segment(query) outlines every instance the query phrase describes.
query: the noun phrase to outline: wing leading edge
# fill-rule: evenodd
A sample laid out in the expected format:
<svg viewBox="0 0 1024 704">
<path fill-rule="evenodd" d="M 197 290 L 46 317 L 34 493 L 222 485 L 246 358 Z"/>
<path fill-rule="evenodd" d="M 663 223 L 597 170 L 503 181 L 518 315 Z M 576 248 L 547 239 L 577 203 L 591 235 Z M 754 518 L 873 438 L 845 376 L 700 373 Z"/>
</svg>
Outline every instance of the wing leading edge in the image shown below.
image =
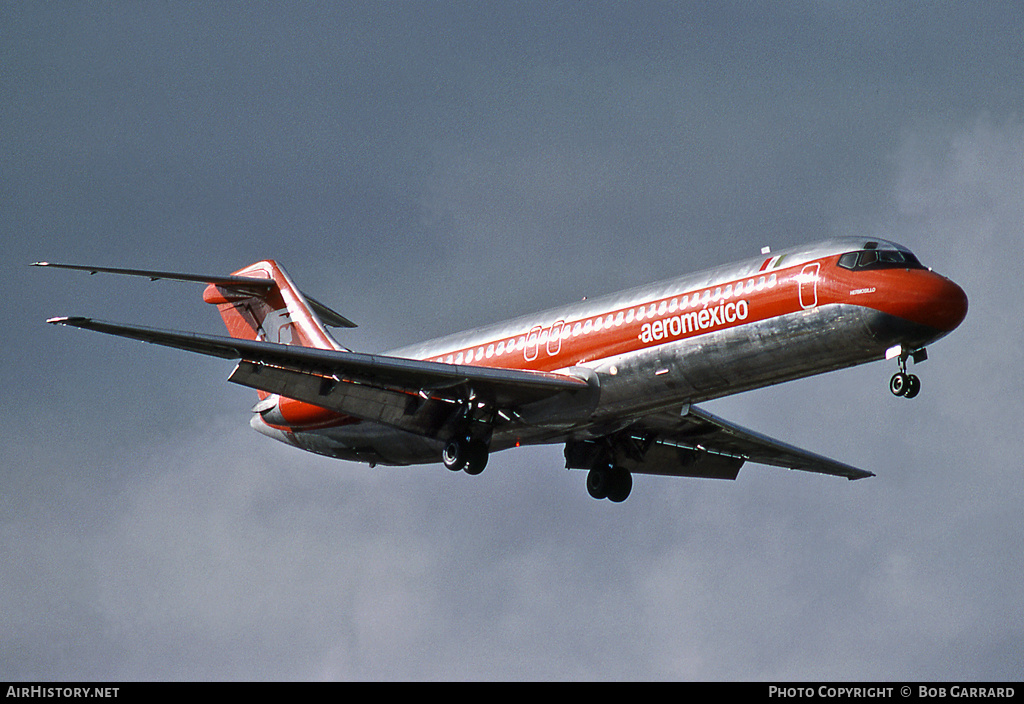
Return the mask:
<svg viewBox="0 0 1024 704">
<path fill-rule="evenodd" d="M 586 379 L 564 374 L 448 364 L 380 355 L 312 348 L 106 322 L 84 317 L 58 317 L 46 321 L 52 324 L 75 327 L 222 358 L 241 360 L 229 379 L 234 382 L 430 437 L 437 437 L 457 401 L 481 400 L 497 408 L 515 411 L 589 393 L 593 389 Z M 664 411 L 640 417 L 624 431 L 645 448 L 622 463 L 632 473 L 734 479 L 745 461 L 857 480 L 875 474 L 802 449 L 748 429 L 694 406 L 686 405 L 681 413 Z M 575 427 L 582 431 L 586 421 Z"/>
<path fill-rule="evenodd" d="M 402 392 L 418 394 L 431 391 L 471 391 L 474 398 L 485 400 L 498 406 L 512 408 L 552 397 L 560 393 L 584 391 L 590 388 L 585 380 L 564 374 L 448 364 L 381 355 L 312 348 L 220 336 L 172 331 L 140 326 L 106 322 L 84 317 L 58 317 L 46 321 L 52 324 L 75 327 L 227 359 L 239 359 L 257 367 L 278 370 L 286 374 L 298 374 L 374 386 L 379 386 Z M 255 378 L 256 370 L 247 377 Z M 264 389 L 276 393 L 276 388 Z"/>
</svg>

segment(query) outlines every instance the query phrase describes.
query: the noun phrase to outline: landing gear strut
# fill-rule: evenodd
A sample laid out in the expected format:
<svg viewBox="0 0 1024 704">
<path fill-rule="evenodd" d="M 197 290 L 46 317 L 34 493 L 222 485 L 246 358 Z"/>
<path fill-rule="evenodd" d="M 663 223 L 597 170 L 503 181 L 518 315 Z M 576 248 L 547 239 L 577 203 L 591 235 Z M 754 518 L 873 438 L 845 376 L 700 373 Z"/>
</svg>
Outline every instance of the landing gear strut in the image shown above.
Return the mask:
<svg viewBox="0 0 1024 704">
<path fill-rule="evenodd" d="M 914 398 L 919 394 L 921 387 L 920 379 L 916 375 L 907 373 L 906 367 L 908 358 L 912 357 L 915 363 L 927 360 L 927 352 L 923 348 L 914 352 L 900 351 L 897 357 L 900 370 L 890 378 L 889 387 L 892 394 L 908 398 Z"/>
</svg>

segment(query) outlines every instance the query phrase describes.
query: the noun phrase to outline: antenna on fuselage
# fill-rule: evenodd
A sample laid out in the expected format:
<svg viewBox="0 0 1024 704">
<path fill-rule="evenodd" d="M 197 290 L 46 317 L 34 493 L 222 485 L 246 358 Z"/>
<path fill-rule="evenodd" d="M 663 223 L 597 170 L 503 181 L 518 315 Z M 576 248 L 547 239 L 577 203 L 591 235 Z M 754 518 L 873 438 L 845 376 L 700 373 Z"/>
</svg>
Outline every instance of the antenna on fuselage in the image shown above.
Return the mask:
<svg viewBox="0 0 1024 704">
<path fill-rule="evenodd" d="M 765 255 L 766 254 L 770 254 L 771 250 L 770 246 L 765 246 L 761 248 L 761 254 Z"/>
</svg>

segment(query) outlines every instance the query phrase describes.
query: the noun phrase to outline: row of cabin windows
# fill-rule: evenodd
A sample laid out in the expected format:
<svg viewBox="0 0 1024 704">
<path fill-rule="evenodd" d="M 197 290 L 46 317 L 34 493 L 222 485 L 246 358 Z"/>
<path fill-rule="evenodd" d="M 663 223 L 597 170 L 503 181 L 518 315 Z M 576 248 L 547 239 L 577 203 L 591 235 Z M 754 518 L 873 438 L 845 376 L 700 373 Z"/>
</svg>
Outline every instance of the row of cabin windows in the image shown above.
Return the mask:
<svg viewBox="0 0 1024 704">
<path fill-rule="evenodd" d="M 562 340 L 619 326 L 630 323 L 692 307 L 706 306 L 710 303 L 761 290 L 774 288 L 777 284 L 776 273 L 761 277 L 716 288 L 713 293 L 710 289 L 699 292 L 634 308 L 563 325 L 559 334 Z M 435 361 L 451 364 L 468 364 L 508 353 L 524 351 L 527 343 L 527 335 L 515 338 L 436 358 Z M 553 326 L 539 332 L 537 344 L 545 345 Z"/>
</svg>

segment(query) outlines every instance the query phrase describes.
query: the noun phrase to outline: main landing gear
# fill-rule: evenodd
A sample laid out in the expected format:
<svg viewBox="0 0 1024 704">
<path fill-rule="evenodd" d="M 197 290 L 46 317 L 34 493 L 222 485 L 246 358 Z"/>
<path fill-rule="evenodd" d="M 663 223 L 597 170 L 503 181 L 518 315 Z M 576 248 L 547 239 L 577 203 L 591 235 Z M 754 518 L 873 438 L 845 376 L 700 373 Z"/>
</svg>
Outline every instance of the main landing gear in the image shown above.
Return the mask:
<svg viewBox="0 0 1024 704">
<path fill-rule="evenodd" d="M 447 430 L 451 439 L 446 443 L 442 451 L 442 462 L 451 471 L 463 470 L 470 475 L 478 475 L 483 471 L 488 461 L 491 434 L 495 418 L 495 411 L 486 403 L 480 402 L 473 390 L 469 389 L 467 394 L 459 403 L 447 425 Z"/>
<path fill-rule="evenodd" d="M 629 496 L 632 486 L 632 477 L 630 472 L 623 467 L 604 464 L 599 464 L 591 469 L 588 473 L 586 482 L 588 493 L 595 499 L 607 499 L 616 503 L 624 501 Z"/>
<path fill-rule="evenodd" d="M 474 440 L 469 437 L 457 437 L 448 442 L 442 451 L 442 461 L 447 468 L 452 471 L 464 470 L 468 475 L 478 475 L 483 471 L 488 461 L 489 453 L 487 444 L 479 440 Z"/>
<path fill-rule="evenodd" d="M 618 503 L 626 500 L 631 493 L 633 482 L 631 472 L 620 463 L 628 461 L 641 462 L 656 439 L 653 435 L 638 435 L 628 431 L 621 432 L 590 440 L 568 440 L 565 447 L 566 469 L 587 469 L 586 488 L 591 497 L 595 499 L 606 499 Z"/>
<path fill-rule="evenodd" d="M 914 362 L 918 363 L 927 359 L 927 353 L 924 348 L 911 352 L 899 350 L 897 358 L 900 370 L 890 378 L 889 387 L 892 394 L 908 398 L 914 398 L 919 394 L 921 387 L 921 381 L 916 375 L 907 373 L 907 358 L 913 358 Z"/>
</svg>

